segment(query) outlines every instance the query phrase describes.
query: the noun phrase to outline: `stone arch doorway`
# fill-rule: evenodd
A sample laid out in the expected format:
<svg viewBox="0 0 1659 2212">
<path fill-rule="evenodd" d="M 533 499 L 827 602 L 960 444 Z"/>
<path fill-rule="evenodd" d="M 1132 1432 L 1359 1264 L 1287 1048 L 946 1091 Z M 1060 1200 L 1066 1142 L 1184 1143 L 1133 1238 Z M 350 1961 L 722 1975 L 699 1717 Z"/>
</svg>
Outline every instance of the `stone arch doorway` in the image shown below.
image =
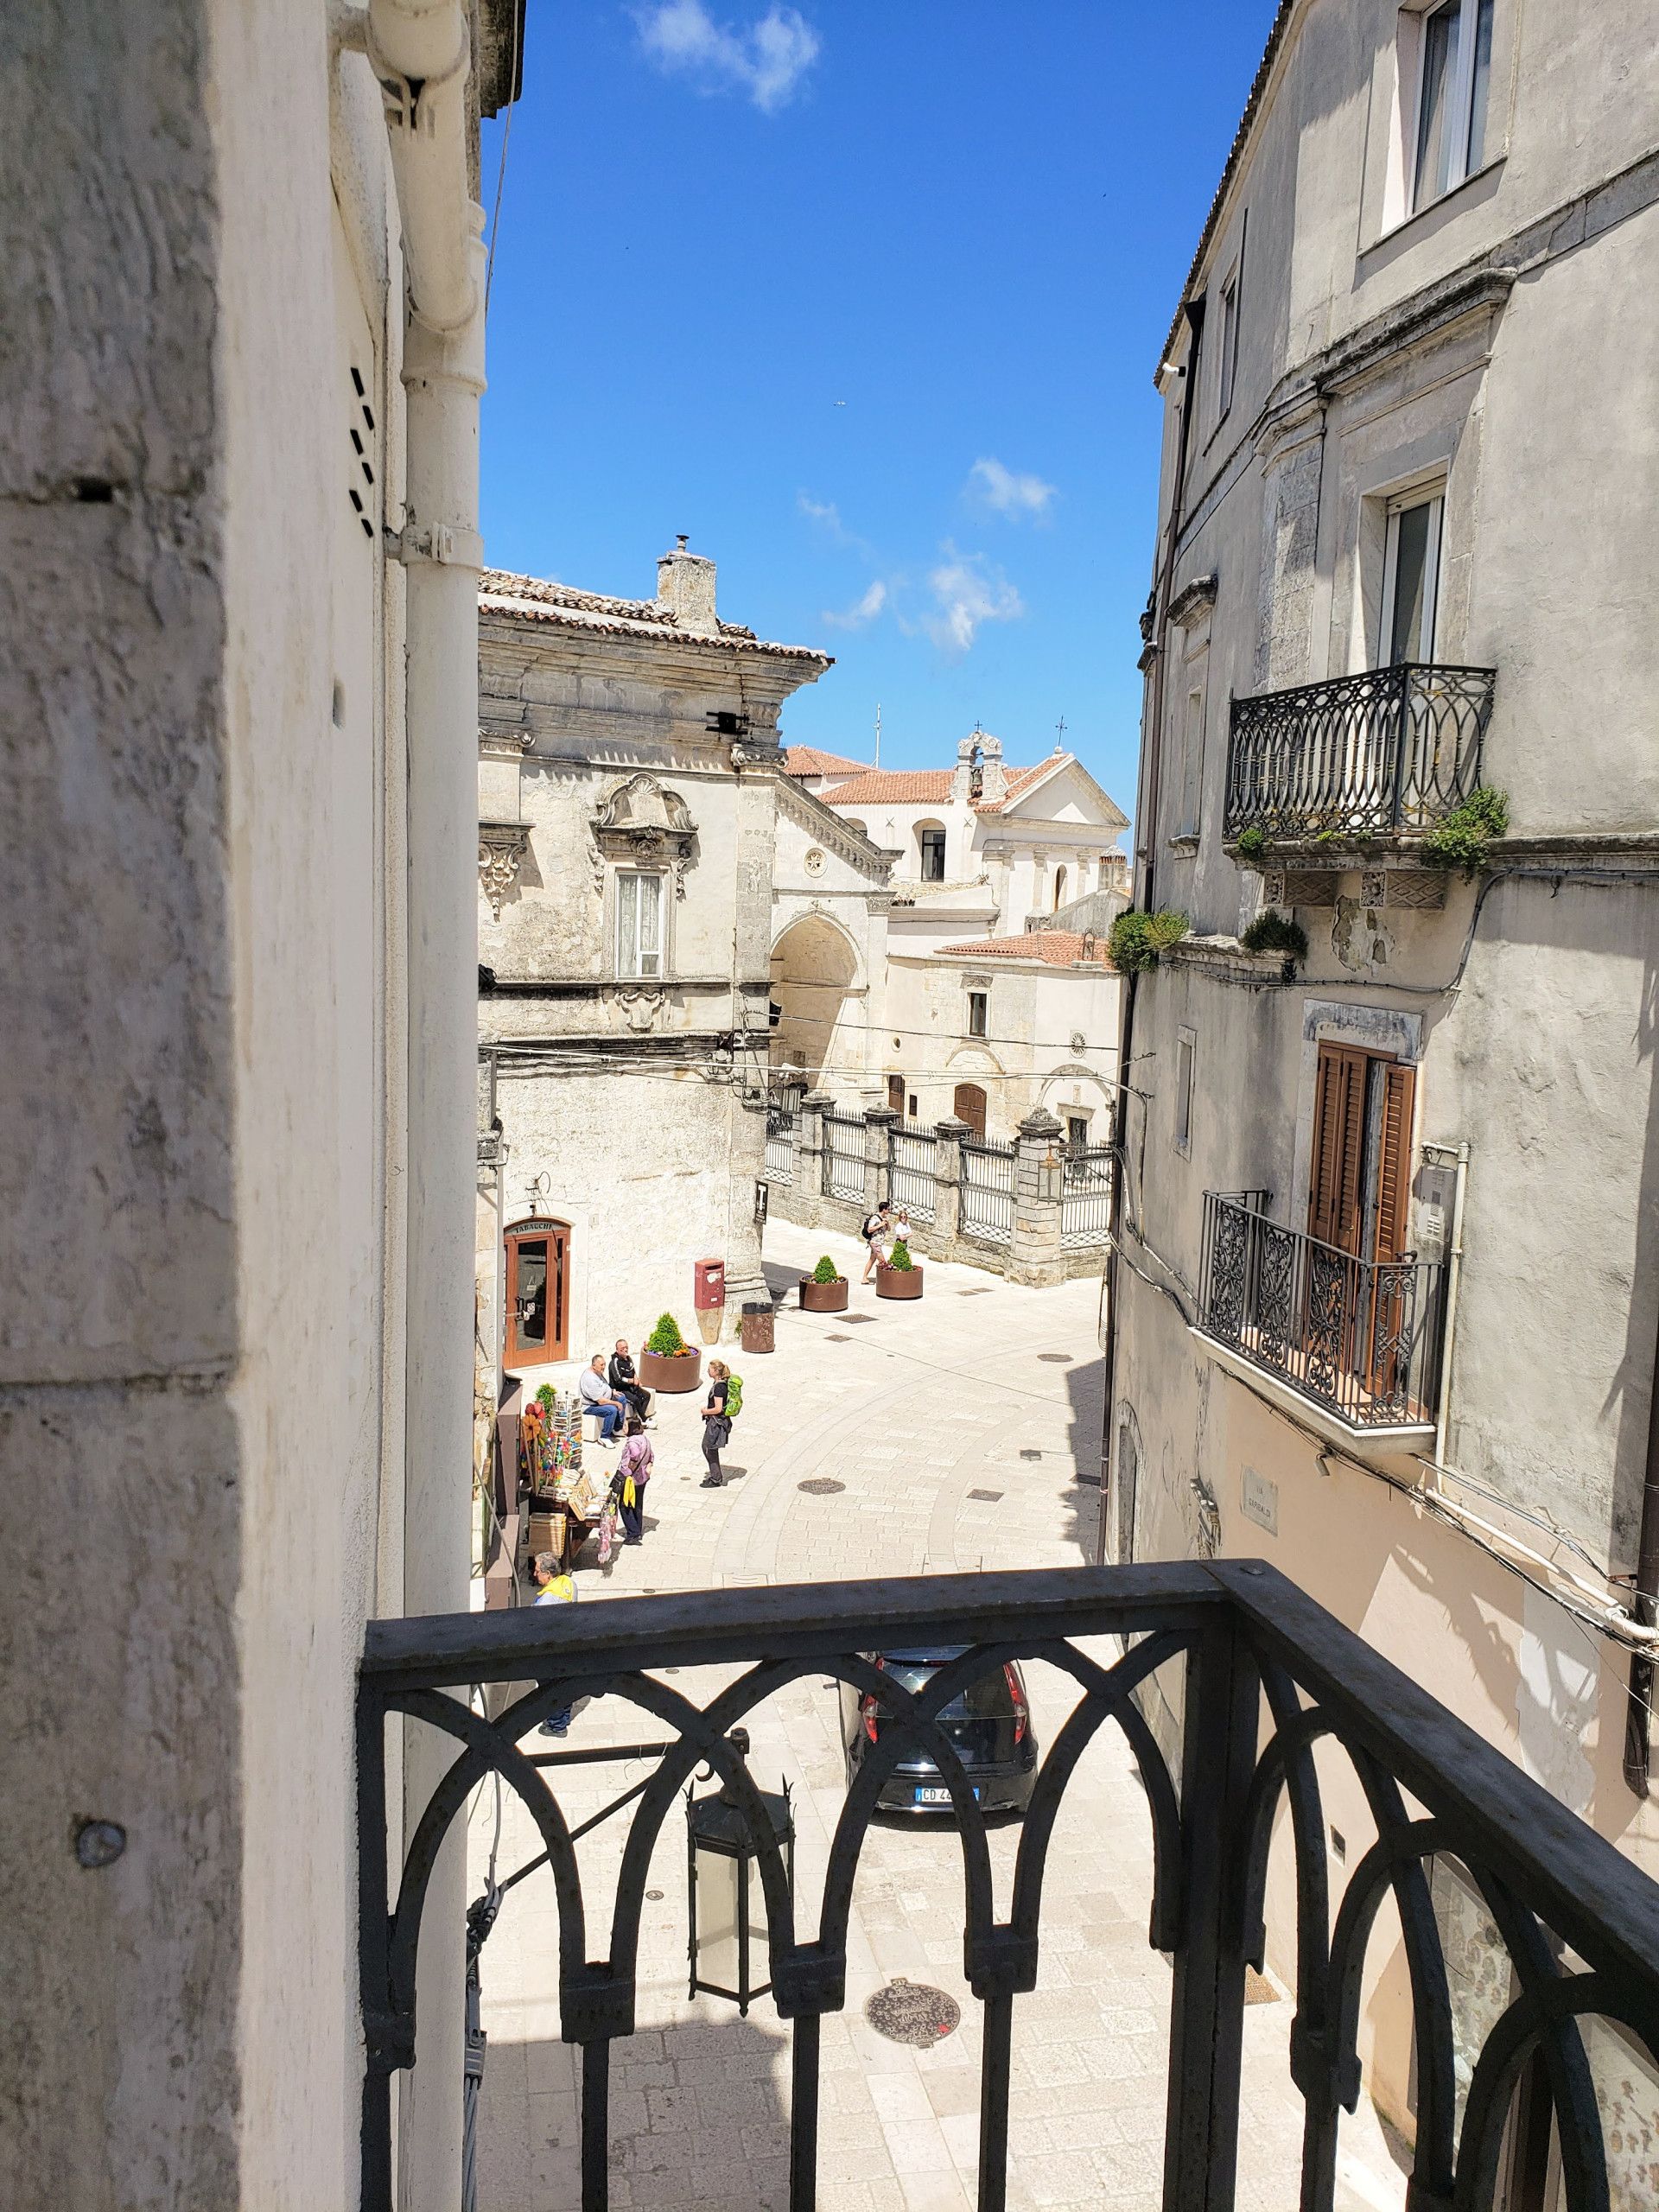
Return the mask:
<svg viewBox="0 0 1659 2212">
<path fill-rule="evenodd" d="M 952 1110 L 955 1117 L 966 1123 L 973 1134 L 982 1140 L 986 1136 L 988 1096 L 982 1086 L 970 1083 L 960 1083 L 954 1088 Z"/>
<path fill-rule="evenodd" d="M 773 1062 L 801 1068 L 811 1086 L 856 1084 L 863 1064 L 862 994 L 858 988 L 858 950 L 845 933 L 825 915 L 806 914 L 786 926 L 773 948 L 771 963 L 771 998 L 779 1012 L 773 1036 Z"/>
</svg>

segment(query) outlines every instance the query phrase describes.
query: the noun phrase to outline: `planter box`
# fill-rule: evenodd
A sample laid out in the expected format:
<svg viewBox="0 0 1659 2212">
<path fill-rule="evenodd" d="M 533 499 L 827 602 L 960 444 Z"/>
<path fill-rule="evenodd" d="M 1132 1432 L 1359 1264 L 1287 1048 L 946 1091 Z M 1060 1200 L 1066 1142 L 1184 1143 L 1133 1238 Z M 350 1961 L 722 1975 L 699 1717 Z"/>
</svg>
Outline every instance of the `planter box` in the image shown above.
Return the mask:
<svg viewBox="0 0 1659 2212">
<path fill-rule="evenodd" d="M 693 1348 L 683 1355 L 659 1355 L 642 1350 L 638 1365 L 639 1380 L 647 1388 L 662 1393 L 675 1394 L 694 1391 L 701 1380 L 701 1353 Z"/>
<path fill-rule="evenodd" d="M 842 1278 L 828 1284 L 817 1283 L 810 1276 L 802 1276 L 799 1282 L 799 1298 L 801 1311 L 823 1313 L 844 1312 L 849 1305 L 849 1286 L 848 1279 Z"/>
<path fill-rule="evenodd" d="M 920 1299 L 923 1294 L 923 1268 L 918 1264 L 907 1270 L 893 1268 L 879 1262 L 876 1269 L 876 1289 L 878 1297 L 905 1300 Z"/>
</svg>

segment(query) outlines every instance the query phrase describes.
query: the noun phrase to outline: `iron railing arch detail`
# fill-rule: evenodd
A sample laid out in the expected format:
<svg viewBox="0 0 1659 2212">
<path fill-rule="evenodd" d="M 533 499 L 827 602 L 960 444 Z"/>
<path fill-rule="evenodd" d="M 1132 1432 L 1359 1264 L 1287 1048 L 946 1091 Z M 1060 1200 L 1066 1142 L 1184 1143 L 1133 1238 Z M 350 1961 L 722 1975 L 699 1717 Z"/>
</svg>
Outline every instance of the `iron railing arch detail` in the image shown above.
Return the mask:
<svg viewBox="0 0 1659 2212">
<path fill-rule="evenodd" d="M 791 2212 L 816 2202 L 819 2018 L 844 2004 L 853 1883 L 880 1788 L 908 1748 L 924 1744 L 950 1788 L 963 1870 L 965 1979 L 985 2008 L 977 2202 L 988 2212 L 1005 2205 L 1013 2004 L 1037 1985 L 1045 1866 L 1056 1820 L 1080 1758 L 1109 1721 L 1121 1728 L 1146 1789 L 1154 1869 L 1148 1941 L 1173 1959 L 1163 2200 L 1168 2212 L 1225 2212 L 1233 2202 L 1245 1967 L 1266 1965 L 1266 1887 L 1274 1819 L 1286 1803 L 1298 1899 L 1291 2074 L 1305 2103 L 1302 2203 L 1311 2212 L 1332 2205 L 1339 2113 L 1358 2101 L 1361 1974 L 1378 1907 L 1391 1891 L 1399 1912 L 1414 2006 L 1419 2117 L 1411 2202 L 1424 2212 L 1476 2212 L 1486 2204 L 1515 2082 L 1538 2050 L 1556 2119 L 1568 2212 L 1604 2212 L 1610 2202 L 1604 2128 L 1579 2019 L 1592 2012 L 1618 2022 L 1659 2058 L 1659 1886 L 1281 1576 L 1258 1562 L 1222 1561 L 724 1592 L 371 1624 L 359 1692 L 362 2000 L 369 2064 L 364 2091 L 364 2212 L 390 2212 L 390 2079 L 416 2057 L 415 1967 L 429 1880 L 444 1838 L 475 1784 L 493 1770 L 533 1812 L 556 1887 L 561 2033 L 582 2047 L 583 2212 L 607 2206 L 609 2044 L 632 2032 L 641 1915 L 652 1849 L 670 1810 L 699 1764 L 711 1765 L 748 1816 L 765 1896 L 774 2003 L 792 2030 Z M 831 1842 L 816 1928 L 798 1923 L 775 1833 L 728 1732 L 758 1705 L 801 1678 L 824 1675 L 881 1697 L 890 1716 L 846 1796 Z M 614 1694 L 652 1713 L 673 1737 L 637 1802 L 618 1874 L 606 1957 L 594 1960 L 572 1832 L 543 1772 L 515 1748 L 519 1737 L 576 1695 Z M 938 1716 L 969 1681 L 1014 1658 L 1045 1660 L 1072 1677 L 1079 1700 L 1048 1744 L 1017 1847 L 1008 1918 L 995 1919 L 985 1821 Z M 1458 2133 L 1451 1987 L 1426 1867 L 1444 1852 L 1469 1869 L 1512 1963 L 1519 1993 L 1483 2039 Z M 394 1904 L 385 1846 L 385 1721 L 404 1713 L 454 1737 L 458 1752 L 410 1838 Z M 1315 1745 L 1329 1739 L 1351 1759 L 1376 1831 L 1331 1912 L 1331 1867 Z M 912 1694 L 863 1656 L 895 1639 L 967 1647 Z M 1182 1669 L 1179 1777 L 1136 1697 L 1154 1672 Z M 745 1671 L 702 1707 L 650 1669 L 745 1663 Z M 442 1694 L 468 1683 L 536 1682 L 493 1720 Z M 1077 1647 L 1104 1634 L 1122 1639 L 1115 1665 Z"/>
<path fill-rule="evenodd" d="M 1401 664 L 1231 702 L 1224 836 L 1230 840 L 1253 828 L 1275 841 L 1295 842 L 1330 832 L 1358 836 L 1421 833 L 1444 818 L 1479 785 L 1484 738 L 1495 698 L 1495 670 L 1437 664 Z"/>
</svg>

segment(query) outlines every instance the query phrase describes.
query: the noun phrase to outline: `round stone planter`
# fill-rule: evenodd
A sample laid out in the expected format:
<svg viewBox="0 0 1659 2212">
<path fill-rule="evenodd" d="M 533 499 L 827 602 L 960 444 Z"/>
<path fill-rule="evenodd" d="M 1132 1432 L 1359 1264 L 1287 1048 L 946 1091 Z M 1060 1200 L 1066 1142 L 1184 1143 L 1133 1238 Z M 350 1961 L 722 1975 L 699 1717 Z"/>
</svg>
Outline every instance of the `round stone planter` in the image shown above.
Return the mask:
<svg viewBox="0 0 1659 2212">
<path fill-rule="evenodd" d="M 639 1354 L 639 1379 L 648 1389 L 667 1394 L 693 1392 L 699 1385 L 701 1372 L 701 1353 L 693 1348 L 682 1355 L 658 1355 L 645 1350 Z"/>
<path fill-rule="evenodd" d="M 915 1264 L 908 1270 L 894 1268 L 879 1262 L 876 1269 L 876 1292 L 879 1298 L 906 1300 L 917 1300 L 923 1296 L 923 1268 Z"/>
<path fill-rule="evenodd" d="M 818 1283 L 809 1276 L 802 1276 L 799 1282 L 799 1300 L 801 1310 L 810 1313 L 830 1313 L 846 1311 L 849 1303 L 849 1286 L 848 1279 L 839 1278 L 831 1283 Z"/>
</svg>

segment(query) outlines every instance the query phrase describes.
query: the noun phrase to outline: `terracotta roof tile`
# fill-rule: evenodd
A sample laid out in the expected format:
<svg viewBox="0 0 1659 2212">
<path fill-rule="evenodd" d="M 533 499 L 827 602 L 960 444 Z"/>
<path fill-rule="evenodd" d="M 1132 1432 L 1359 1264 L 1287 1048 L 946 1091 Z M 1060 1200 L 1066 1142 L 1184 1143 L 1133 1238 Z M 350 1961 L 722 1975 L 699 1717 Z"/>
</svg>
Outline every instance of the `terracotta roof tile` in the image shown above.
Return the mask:
<svg viewBox="0 0 1659 2212">
<path fill-rule="evenodd" d="M 663 642 L 691 645 L 728 644 L 747 646 L 761 653 L 812 660 L 827 668 L 833 664 L 833 658 L 814 649 L 758 640 L 748 626 L 720 620 L 716 636 L 679 629 L 674 613 L 657 601 L 639 601 L 579 590 L 556 582 L 486 569 L 480 576 L 480 612 L 555 624 L 593 632 L 653 638 Z"/>
<path fill-rule="evenodd" d="M 1068 967 L 1084 961 L 1084 937 L 1080 933 L 1045 930 L 1011 937 L 947 944 L 938 948 L 942 954 L 991 958 L 1025 958 L 1058 967 Z M 1107 956 L 1104 939 L 1095 938 L 1093 957 L 1096 963 L 1109 969 L 1112 965 Z"/>
<path fill-rule="evenodd" d="M 810 747 L 797 746 L 785 748 L 785 772 L 792 776 L 804 777 L 841 772 L 859 775 L 868 772 L 868 765 Z"/>
</svg>

